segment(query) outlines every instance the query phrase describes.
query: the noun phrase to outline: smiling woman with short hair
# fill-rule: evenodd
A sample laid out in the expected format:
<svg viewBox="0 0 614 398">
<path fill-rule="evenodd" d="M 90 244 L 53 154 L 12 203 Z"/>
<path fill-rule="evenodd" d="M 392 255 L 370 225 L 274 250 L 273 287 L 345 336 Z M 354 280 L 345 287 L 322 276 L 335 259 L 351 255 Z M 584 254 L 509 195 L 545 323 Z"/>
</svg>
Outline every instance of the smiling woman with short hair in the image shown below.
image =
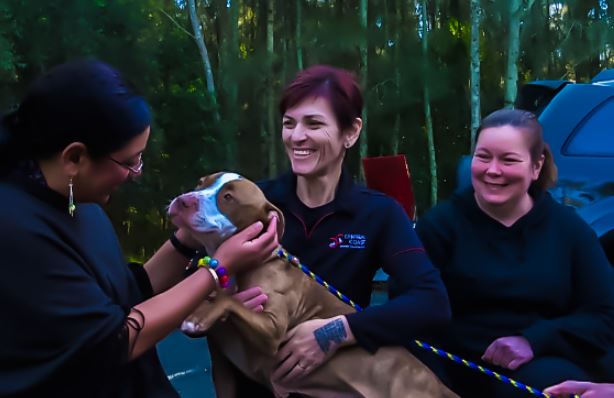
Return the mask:
<svg viewBox="0 0 614 398">
<path fill-rule="evenodd" d="M 389 274 L 393 288 L 390 301 L 380 306 L 372 306 L 359 313 L 304 322 L 291 330 L 277 357 L 279 364 L 273 375 L 273 382 L 291 386 L 292 381 L 309 375 L 343 346 L 357 344 L 371 353 L 386 345 L 407 345 L 422 332 L 444 325 L 450 316 L 448 298 L 439 274 L 429 261 L 406 213 L 394 199 L 356 184 L 342 166 L 347 153 L 357 142 L 361 131 L 363 97 L 354 75 L 345 70 L 326 65 L 316 65 L 301 71 L 283 91 L 279 109 L 282 120 L 281 136 L 292 170 L 279 178 L 262 183 L 261 187 L 268 199 L 284 213 L 286 222 L 282 245 L 326 281 L 364 308 L 369 305 L 374 274 L 381 267 Z M 242 381 L 236 384 L 239 389 L 237 396 L 273 396 L 267 391 L 258 392 L 254 386 Z M 229 380 L 224 379 L 215 384 L 227 384 Z"/>
</svg>

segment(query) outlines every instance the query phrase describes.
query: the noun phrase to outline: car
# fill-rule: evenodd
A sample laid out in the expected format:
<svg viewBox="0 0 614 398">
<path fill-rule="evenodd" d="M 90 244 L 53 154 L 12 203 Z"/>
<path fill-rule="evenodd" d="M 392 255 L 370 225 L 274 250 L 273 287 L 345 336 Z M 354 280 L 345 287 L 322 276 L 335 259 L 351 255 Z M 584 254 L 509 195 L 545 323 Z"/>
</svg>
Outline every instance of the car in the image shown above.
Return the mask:
<svg viewBox="0 0 614 398">
<path fill-rule="evenodd" d="M 535 112 L 543 128 L 544 138 L 550 147 L 558 170 L 558 183 L 550 192 L 555 200 L 575 208 L 580 216 L 590 225 L 597 235 L 608 256 L 610 263 L 614 265 L 614 69 L 603 70 L 588 83 L 577 83 L 569 81 L 533 81 L 521 87 L 515 107 Z"/>
</svg>

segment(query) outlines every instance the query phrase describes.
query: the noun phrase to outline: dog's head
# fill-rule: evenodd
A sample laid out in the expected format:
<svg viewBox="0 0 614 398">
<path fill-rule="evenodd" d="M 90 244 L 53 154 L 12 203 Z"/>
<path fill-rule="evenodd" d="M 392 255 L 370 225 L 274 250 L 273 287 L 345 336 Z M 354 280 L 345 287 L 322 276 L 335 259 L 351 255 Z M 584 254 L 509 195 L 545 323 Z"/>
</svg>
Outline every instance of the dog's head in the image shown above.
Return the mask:
<svg viewBox="0 0 614 398">
<path fill-rule="evenodd" d="M 232 235 L 257 221 L 262 221 L 266 228 L 269 222 L 269 216 L 270 212 L 276 212 L 278 221 L 277 230 L 280 240 L 283 233 L 284 223 L 283 215 L 280 210 L 269 202 L 255 183 L 235 173 L 219 172 L 201 178 L 195 190 L 181 195 L 172 201 L 168 212 L 172 222 L 178 227 L 190 230 L 194 236 L 206 246 L 220 243 Z"/>
</svg>

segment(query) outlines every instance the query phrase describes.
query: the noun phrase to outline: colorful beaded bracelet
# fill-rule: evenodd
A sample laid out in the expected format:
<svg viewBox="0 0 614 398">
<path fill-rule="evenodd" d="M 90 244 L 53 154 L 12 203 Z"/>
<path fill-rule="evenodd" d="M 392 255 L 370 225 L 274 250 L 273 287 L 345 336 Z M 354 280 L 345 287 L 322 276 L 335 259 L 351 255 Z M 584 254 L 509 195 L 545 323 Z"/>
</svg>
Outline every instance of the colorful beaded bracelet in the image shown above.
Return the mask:
<svg viewBox="0 0 614 398">
<path fill-rule="evenodd" d="M 218 276 L 219 284 L 222 288 L 227 288 L 229 285 L 229 281 L 230 279 L 227 272 L 226 268 L 219 265 L 219 261 L 216 259 L 208 256 L 199 259 L 197 263 L 197 267 L 204 267 L 215 272 Z"/>
</svg>

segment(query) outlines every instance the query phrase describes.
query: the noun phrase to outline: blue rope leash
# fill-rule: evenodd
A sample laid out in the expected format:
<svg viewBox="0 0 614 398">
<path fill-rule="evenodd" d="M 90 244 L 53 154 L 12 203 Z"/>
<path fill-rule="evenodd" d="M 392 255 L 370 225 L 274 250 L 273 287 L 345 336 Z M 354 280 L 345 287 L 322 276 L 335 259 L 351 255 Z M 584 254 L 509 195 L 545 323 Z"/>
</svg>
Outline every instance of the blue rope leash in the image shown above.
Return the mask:
<svg viewBox="0 0 614 398">
<path fill-rule="evenodd" d="M 500 381 L 527 392 L 533 395 L 547 398 L 551 398 L 551 395 L 530 386 L 524 384 L 499 373 L 486 368 L 423 342 L 419 340 L 415 340 L 412 342 L 419 347 L 428 351 L 457 363 L 478 371 L 488 376 L 493 377 Z M 312 279 L 327 289 L 331 293 L 336 296 L 342 301 L 348 304 L 358 312 L 364 309 L 354 302 L 338 290 L 329 284 L 316 274 L 300 262 L 298 258 L 290 254 L 284 249 L 280 247 L 276 252 L 277 256 L 287 261 L 292 265 L 298 268 Z M 582 398 L 578 395 L 573 395 L 573 398 Z"/>
</svg>

